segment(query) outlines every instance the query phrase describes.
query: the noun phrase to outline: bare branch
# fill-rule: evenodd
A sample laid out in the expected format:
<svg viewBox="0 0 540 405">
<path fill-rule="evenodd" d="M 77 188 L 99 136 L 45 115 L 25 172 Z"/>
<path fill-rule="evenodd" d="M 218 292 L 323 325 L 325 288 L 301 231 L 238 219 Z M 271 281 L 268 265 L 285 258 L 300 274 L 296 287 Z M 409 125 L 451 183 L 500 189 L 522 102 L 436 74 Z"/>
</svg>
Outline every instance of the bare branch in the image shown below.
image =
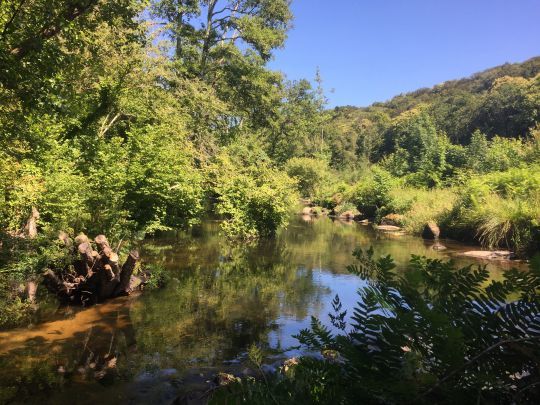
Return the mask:
<svg viewBox="0 0 540 405">
<path fill-rule="evenodd" d="M 100 129 L 99 133 L 99 137 L 103 137 L 106 133 L 112 126 L 121 116 L 121 115 L 122 114 L 118 113 L 113 117 L 109 123 L 107 123 L 107 121 L 110 115 L 110 113 L 108 113 L 103 122 Z"/>
</svg>

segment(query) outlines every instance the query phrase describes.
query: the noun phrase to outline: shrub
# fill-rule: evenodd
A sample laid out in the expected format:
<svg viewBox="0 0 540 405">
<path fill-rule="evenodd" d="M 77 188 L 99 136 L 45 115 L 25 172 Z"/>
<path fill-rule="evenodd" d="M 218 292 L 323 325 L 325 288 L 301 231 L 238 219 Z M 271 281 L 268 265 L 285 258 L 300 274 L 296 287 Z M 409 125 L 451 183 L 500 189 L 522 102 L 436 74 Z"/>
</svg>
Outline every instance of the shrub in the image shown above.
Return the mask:
<svg viewBox="0 0 540 405">
<path fill-rule="evenodd" d="M 215 199 L 215 212 L 225 218 L 221 225 L 226 235 L 246 239 L 272 235 L 278 228 L 287 224 L 291 211 L 295 208 L 298 198 L 296 190 L 296 182 L 286 174 L 263 164 L 257 166 L 237 167 L 226 153 L 222 153 L 208 169 L 212 192 Z"/>
<path fill-rule="evenodd" d="M 336 182 L 330 182 L 326 183 L 312 199 L 313 202 L 318 205 L 331 210 L 340 204 L 347 203 L 346 199 L 350 195 L 351 186 L 341 180 Z"/>
<path fill-rule="evenodd" d="M 375 166 L 373 168 L 372 177 L 358 183 L 351 191 L 347 199 L 354 203 L 359 211 L 365 216 L 371 218 L 380 218 L 385 215 L 392 212 L 393 208 L 393 201 L 390 195 L 390 191 L 395 184 L 395 181 L 389 173 L 382 169 Z"/>
<path fill-rule="evenodd" d="M 482 176 L 471 177 L 460 191 L 461 197 L 457 200 L 448 218 L 446 226 L 452 236 L 463 239 L 472 237 L 487 247 L 504 247 L 514 250 L 517 254 L 522 255 L 533 252 L 540 247 L 540 172 L 537 166 L 532 166 L 528 168 L 516 168 L 503 172 L 497 172 Z"/>
<path fill-rule="evenodd" d="M 311 197 L 317 194 L 330 177 L 328 164 L 324 160 L 319 159 L 304 157 L 294 158 L 287 161 L 285 165 L 285 170 L 289 176 L 296 179 L 298 183 L 298 189 L 302 196 L 307 197 Z"/>
<path fill-rule="evenodd" d="M 390 190 L 390 196 L 393 200 L 394 212 L 403 215 L 403 227 L 409 232 L 415 234 L 420 234 L 424 226 L 427 222 L 432 220 L 439 224 L 446 217 L 449 211 L 453 208 L 456 197 L 454 189 L 419 189 L 408 187 L 399 187 Z"/>
<path fill-rule="evenodd" d="M 485 135 L 477 130 L 472 134 L 470 143 L 467 147 L 467 158 L 466 167 L 478 173 L 487 173 L 495 171 L 504 171 L 515 167 L 519 167 L 525 160 L 528 150 L 527 145 L 520 139 L 504 138 L 495 136 L 491 141 L 488 141 Z"/>
</svg>

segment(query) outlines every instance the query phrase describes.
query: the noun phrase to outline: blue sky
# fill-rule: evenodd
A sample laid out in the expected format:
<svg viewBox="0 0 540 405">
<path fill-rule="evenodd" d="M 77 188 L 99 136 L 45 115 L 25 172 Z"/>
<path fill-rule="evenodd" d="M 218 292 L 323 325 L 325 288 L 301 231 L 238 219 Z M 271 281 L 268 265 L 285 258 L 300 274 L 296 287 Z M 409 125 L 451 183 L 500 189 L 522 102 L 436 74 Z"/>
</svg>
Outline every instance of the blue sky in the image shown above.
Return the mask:
<svg viewBox="0 0 540 405">
<path fill-rule="evenodd" d="M 365 106 L 377 101 L 384 101 L 400 93 L 458 78 L 507 62 L 521 62 L 540 54 L 540 0 L 293 0 L 292 9 L 295 16 L 294 26 L 284 49 L 277 51 L 270 67 L 284 72 L 289 79 L 313 78 L 319 66 L 327 91 L 331 106 L 350 105 Z"/>
</svg>

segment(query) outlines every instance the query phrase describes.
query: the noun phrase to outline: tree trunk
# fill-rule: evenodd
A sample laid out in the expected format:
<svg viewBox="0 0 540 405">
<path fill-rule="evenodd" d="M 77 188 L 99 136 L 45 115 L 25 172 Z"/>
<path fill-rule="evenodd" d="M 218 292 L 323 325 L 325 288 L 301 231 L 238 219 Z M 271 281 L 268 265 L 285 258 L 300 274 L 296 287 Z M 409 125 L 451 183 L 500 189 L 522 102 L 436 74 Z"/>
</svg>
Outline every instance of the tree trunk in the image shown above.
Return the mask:
<svg viewBox="0 0 540 405">
<path fill-rule="evenodd" d="M 98 235 L 92 243 L 86 235 L 80 233 L 74 241 L 79 258 L 72 262 L 73 267 L 69 266 L 60 273 L 48 270 L 43 274 L 44 284 L 64 302 L 85 305 L 128 294 L 137 286 L 146 281 L 132 275 L 140 258 L 138 251 L 131 251 L 124 265 L 120 266 L 118 254 L 112 250 L 108 241 L 104 235 Z M 66 248 L 71 249 L 67 240 L 71 241 L 66 233 L 61 233 L 60 237 Z M 132 284 L 132 280 L 138 282 Z M 95 244 L 95 251 L 92 245 Z"/>
<path fill-rule="evenodd" d="M 132 274 L 135 269 L 136 265 L 139 260 L 139 253 L 136 251 L 131 251 L 127 259 L 122 268 L 120 275 L 120 282 L 115 292 L 116 295 L 126 295 L 130 293 L 130 283 Z"/>
<path fill-rule="evenodd" d="M 37 235 L 37 219 L 39 219 L 40 215 L 37 209 L 38 208 L 32 207 L 32 210 L 30 215 L 24 228 L 24 236 L 25 236 L 31 239 L 35 238 Z"/>
</svg>

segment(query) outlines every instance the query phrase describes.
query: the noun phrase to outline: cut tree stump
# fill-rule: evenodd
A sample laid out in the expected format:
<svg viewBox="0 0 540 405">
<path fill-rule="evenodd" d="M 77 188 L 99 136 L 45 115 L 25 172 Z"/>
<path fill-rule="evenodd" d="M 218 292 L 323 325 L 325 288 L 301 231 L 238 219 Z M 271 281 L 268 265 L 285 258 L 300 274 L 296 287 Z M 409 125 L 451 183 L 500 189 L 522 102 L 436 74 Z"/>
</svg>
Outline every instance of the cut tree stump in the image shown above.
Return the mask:
<svg viewBox="0 0 540 405">
<path fill-rule="evenodd" d="M 79 256 L 60 273 L 48 270 L 43 274 L 44 283 L 49 290 L 57 295 L 61 301 L 66 303 L 87 305 L 115 297 L 129 295 L 135 286 L 140 286 L 145 280 L 133 275 L 139 260 L 139 253 L 135 250 L 130 252 L 126 261 L 120 266 L 118 254 L 111 247 L 105 235 L 97 235 L 92 242 L 86 235 L 81 233 L 74 240 L 74 252 Z M 65 232 L 61 232 L 59 237 L 67 249 L 72 249 L 72 245 L 66 241 L 71 241 Z"/>
</svg>

